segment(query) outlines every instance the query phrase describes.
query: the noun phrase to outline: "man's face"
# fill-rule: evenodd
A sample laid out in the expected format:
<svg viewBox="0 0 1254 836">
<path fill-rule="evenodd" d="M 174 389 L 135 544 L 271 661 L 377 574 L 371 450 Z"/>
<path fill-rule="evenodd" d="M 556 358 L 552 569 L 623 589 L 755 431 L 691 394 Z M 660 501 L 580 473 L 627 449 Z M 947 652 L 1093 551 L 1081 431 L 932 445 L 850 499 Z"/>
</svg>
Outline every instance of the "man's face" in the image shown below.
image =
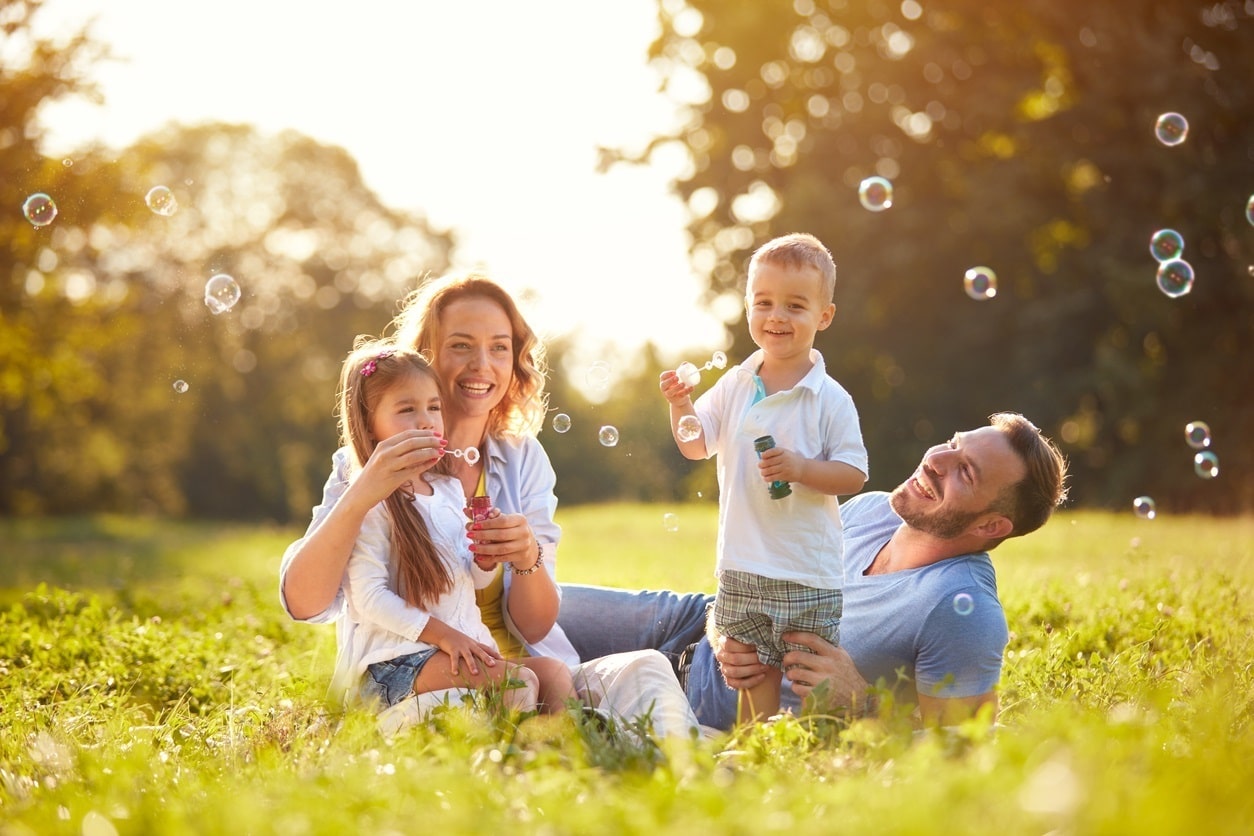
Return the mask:
<svg viewBox="0 0 1254 836">
<path fill-rule="evenodd" d="M 1003 433 L 994 427 L 988 426 L 973 431 L 956 433 L 948 442 L 929 448 L 913 475 L 894 490 L 890 496 L 891 507 L 909 526 L 942 539 L 956 539 L 989 512 L 1002 491 L 1026 477 L 1026 466 L 1014 451 Z"/>
</svg>

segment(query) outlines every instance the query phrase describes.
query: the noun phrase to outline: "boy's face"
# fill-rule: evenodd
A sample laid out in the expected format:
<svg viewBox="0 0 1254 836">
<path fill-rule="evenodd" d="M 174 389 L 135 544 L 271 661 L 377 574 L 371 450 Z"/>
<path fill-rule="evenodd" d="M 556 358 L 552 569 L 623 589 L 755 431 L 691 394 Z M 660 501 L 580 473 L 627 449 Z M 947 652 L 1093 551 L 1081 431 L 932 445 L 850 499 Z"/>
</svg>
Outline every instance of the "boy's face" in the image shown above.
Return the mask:
<svg viewBox="0 0 1254 836">
<path fill-rule="evenodd" d="M 749 330 L 754 343 L 773 359 L 788 359 L 801 355 L 808 357 L 816 332 L 827 328 L 831 323 L 835 310 L 835 305 L 822 296 L 822 275 L 814 267 L 790 268 L 762 262 L 749 276 L 746 297 Z"/>
</svg>

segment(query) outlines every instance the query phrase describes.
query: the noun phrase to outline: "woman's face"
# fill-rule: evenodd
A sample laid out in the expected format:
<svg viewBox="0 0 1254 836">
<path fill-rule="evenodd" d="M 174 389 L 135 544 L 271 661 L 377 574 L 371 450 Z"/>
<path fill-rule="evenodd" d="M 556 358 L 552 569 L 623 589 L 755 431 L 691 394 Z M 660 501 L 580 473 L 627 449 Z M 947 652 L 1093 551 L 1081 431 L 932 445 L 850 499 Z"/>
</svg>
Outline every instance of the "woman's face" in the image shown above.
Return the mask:
<svg viewBox="0 0 1254 836">
<path fill-rule="evenodd" d="M 500 403 L 507 393 L 513 378 L 514 355 L 513 330 L 506 311 L 495 301 L 482 297 L 467 297 L 447 304 L 440 315 L 438 340 L 435 345 L 435 368 L 446 388 L 446 406 L 450 424 L 459 416 L 486 416 Z"/>
</svg>

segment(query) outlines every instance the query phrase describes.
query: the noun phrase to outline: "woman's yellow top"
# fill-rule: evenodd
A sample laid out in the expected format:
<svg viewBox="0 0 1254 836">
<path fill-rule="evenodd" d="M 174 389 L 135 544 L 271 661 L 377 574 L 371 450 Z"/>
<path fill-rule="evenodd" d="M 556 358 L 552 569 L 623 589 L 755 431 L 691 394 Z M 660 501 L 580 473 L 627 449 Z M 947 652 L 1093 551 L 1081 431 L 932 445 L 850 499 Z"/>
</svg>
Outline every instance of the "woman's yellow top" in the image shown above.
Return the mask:
<svg viewBox="0 0 1254 836">
<path fill-rule="evenodd" d="M 503 658 L 524 658 L 529 655 L 523 643 L 507 629 L 503 613 L 504 601 L 504 565 L 498 565 L 489 584 L 484 588 L 476 590 L 475 594 L 482 621 L 489 630 L 497 644 Z M 476 496 L 486 495 L 486 464 L 476 490 Z"/>
</svg>

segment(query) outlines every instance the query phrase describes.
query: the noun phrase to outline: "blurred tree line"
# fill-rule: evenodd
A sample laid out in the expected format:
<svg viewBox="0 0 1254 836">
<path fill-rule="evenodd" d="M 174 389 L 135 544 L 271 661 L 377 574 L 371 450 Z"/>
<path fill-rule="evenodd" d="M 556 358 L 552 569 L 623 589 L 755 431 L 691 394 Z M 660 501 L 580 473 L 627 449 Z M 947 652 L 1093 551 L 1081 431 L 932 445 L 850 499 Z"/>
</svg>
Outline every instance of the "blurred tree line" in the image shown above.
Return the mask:
<svg viewBox="0 0 1254 836">
<path fill-rule="evenodd" d="M 872 487 L 890 487 L 910 472 L 925 447 L 1001 408 L 1022 411 L 1062 442 L 1074 463 L 1073 495 L 1079 504 L 1126 508 L 1134 495 L 1151 494 L 1165 510 L 1238 511 L 1252 508 L 1249 375 L 1254 228 L 1244 218 L 1254 176 L 1249 3 L 1098 6 L 1033 0 L 994 9 L 978 3 L 662 2 L 652 60 L 690 111 L 685 129 L 656 143 L 680 142 L 692 159 L 677 188 L 692 208 L 693 259 L 711 278 L 710 297 L 742 295 L 744 264 L 755 245 L 783 231 L 810 230 L 831 246 L 839 265 L 837 322 L 819 341 L 831 371 L 856 397 L 871 458 Z M 0 323 L 0 515 L 106 510 L 304 521 L 326 474 L 335 439 L 332 403 L 339 363 L 356 334 L 380 334 L 404 292 L 452 262 L 454 235 L 379 202 L 346 152 L 293 133 L 268 137 L 242 125 L 170 126 L 122 150 L 87 147 L 64 159 L 44 155 L 38 111 L 47 100 L 93 93 L 89 71 L 106 53 L 86 35 L 52 44 L 30 34 L 36 0 L 0 0 L 0 207 Z M 570 415 L 570 431 L 543 430 L 564 501 L 716 499 L 712 464 L 685 462 L 674 449 L 656 381 L 661 368 L 708 359 L 708 346 L 676 359 L 652 349 L 615 363 L 613 387 L 589 396 L 560 339 L 550 344 L 550 413 Z M 1161 226 L 1179 229 L 1198 277 L 1192 293 L 1174 300 L 1156 290 L 1148 237 Z M 1182 428 L 1193 419 L 1211 424 L 1222 473 L 1209 483 L 1194 476 Z M 237 279 L 243 295 L 232 311 L 214 316 L 203 302 L 205 280 L 222 272 Z M 895 183 L 895 205 L 881 214 L 863 210 L 856 195 L 859 180 L 877 172 Z M 962 293 L 962 273 L 978 263 L 997 270 L 998 297 L 977 303 Z M 1153 120 L 1166 109 L 1189 116 L 1189 139 L 1170 149 L 1153 139 Z M 33 227 L 20 208 L 37 191 L 56 199 L 56 221 Z M 162 217 L 144 203 L 153 185 L 171 188 L 179 211 Z M 739 323 L 730 357 L 739 362 L 753 348 Z M 602 425 L 619 430 L 613 447 L 598 442 Z"/>
<path fill-rule="evenodd" d="M 1136 495 L 1150 494 L 1162 509 L 1231 512 L 1254 508 L 1254 398 L 1247 369 L 1254 358 L 1254 217 L 1247 218 L 1254 177 L 1254 2 L 1021 0 L 1008 4 L 974 0 L 771 0 L 660 0 L 662 30 L 650 53 L 671 95 L 687 106 L 686 124 L 672 136 L 659 138 L 637 159 L 675 142 L 687 152 L 691 165 L 675 186 L 690 206 L 693 263 L 711 276 L 710 297 L 743 294 L 744 268 L 751 250 L 769 237 L 793 231 L 813 232 L 831 248 L 838 264 L 837 319 L 818 339 L 830 373 L 848 387 L 859 407 L 875 487 L 889 488 L 911 471 L 924 447 L 1001 409 L 1023 412 L 1059 441 L 1072 460 L 1074 503 L 1127 509 Z M 1197 281 L 1189 294 L 1173 299 L 1158 290 L 1148 241 L 1162 227 L 1180 231 Z M 1210 424 L 1221 473 L 1209 482 L 1197 477 L 1183 427 L 1196 419 Z M 895 200 L 886 211 L 867 211 L 858 200 L 859 183 L 872 175 L 892 181 Z M 963 273 L 982 264 L 998 276 L 997 297 L 978 301 L 964 294 Z M 1169 110 L 1185 115 L 1187 140 L 1171 148 L 1155 138 L 1155 120 Z M 739 327 L 732 354 L 743 358 L 753 347 Z M 608 150 L 606 164 L 633 156 Z"/>
</svg>

